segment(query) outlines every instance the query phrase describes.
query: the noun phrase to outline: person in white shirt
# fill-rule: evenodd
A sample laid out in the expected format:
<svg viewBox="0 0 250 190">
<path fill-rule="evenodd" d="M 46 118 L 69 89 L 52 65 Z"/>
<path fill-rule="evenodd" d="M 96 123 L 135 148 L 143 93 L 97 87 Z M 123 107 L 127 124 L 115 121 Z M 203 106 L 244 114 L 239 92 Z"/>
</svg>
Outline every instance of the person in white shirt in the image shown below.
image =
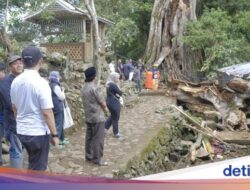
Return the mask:
<svg viewBox="0 0 250 190">
<path fill-rule="evenodd" d="M 60 80 L 60 75 L 58 71 L 51 71 L 49 75 L 49 84 L 51 88 L 52 92 L 52 99 L 54 107 L 53 110 L 54 115 L 56 124 L 57 132 L 59 137 L 60 143 L 60 145 L 64 145 L 70 143 L 64 139 L 64 127 L 63 129 L 64 121 L 64 106 L 65 96 L 64 89 L 65 88 L 61 87 Z"/>
<path fill-rule="evenodd" d="M 38 71 L 42 66 L 43 62 L 42 55 L 39 49 L 35 47 L 26 47 L 22 52 L 22 58 L 25 68 L 24 72 L 16 77 L 13 82 L 11 86 L 11 93 L 10 91 L 12 105 L 17 124 L 17 133 L 20 140 L 27 151 L 29 157 L 28 161 L 29 161 L 28 169 L 35 170 L 46 170 L 48 163 L 49 142 L 51 138 L 52 144 L 57 146 L 59 143 L 58 135 L 56 130 L 54 117 L 52 109 L 53 105 L 51 94 L 51 90 L 48 83 L 44 79 L 40 77 Z"/>
<path fill-rule="evenodd" d="M 116 72 L 115 71 L 115 63 L 114 65 L 113 61 L 109 63 L 109 69 L 110 73 Z"/>
</svg>

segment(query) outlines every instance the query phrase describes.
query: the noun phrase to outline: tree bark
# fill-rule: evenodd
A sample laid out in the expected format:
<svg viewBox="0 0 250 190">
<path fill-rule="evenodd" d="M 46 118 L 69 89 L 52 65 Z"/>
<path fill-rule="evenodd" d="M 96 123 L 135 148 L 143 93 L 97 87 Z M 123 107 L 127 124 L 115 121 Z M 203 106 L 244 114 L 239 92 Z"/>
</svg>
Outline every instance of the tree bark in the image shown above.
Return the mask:
<svg viewBox="0 0 250 190">
<path fill-rule="evenodd" d="M 3 45 L 3 47 L 6 51 L 6 55 L 7 55 L 13 52 L 13 48 L 12 47 L 11 42 L 7 33 L 6 32 L 4 27 L 0 27 L 0 41 Z"/>
<path fill-rule="evenodd" d="M 199 82 L 200 80 L 198 71 L 201 67 L 201 56 L 199 52 L 194 52 L 187 46 L 182 42 L 182 38 L 185 31 L 185 24 L 189 21 L 196 20 L 196 16 L 195 12 L 196 6 L 196 0 L 155 0 L 154 7 L 152 12 L 150 28 L 149 37 L 144 57 L 144 62 L 149 66 L 153 65 L 157 66 L 162 63 L 166 73 L 167 73 L 168 81 L 171 82 L 175 80 L 185 80 L 195 82 Z"/>
<path fill-rule="evenodd" d="M 160 53 L 161 47 L 162 36 L 163 20 L 165 12 L 165 7 L 167 7 L 169 3 L 169 0 L 155 0 L 153 9 L 151 19 L 149 34 L 146 50 L 145 55 L 144 62 L 148 65 L 152 65 L 155 61 Z"/>
<path fill-rule="evenodd" d="M 100 83 L 101 73 L 101 59 L 100 61 L 101 53 L 101 40 L 99 34 L 98 18 L 96 12 L 94 1 L 95 0 L 84 0 L 85 5 L 91 17 L 92 21 L 93 31 L 92 35 L 93 35 L 93 64 L 95 67 L 97 72 L 96 76 L 98 85 Z"/>
<path fill-rule="evenodd" d="M 3 49 L 4 48 L 6 52 L 5 53 L 7 57 L 11 52 L 12 54 L 13 50 L 9 36 L 6 32 L 7 18 L 9 6 L 9 0 L 7 0 L 6 4 L 5 13 L 5 17 L 3 23 L 0 23 L 3 25 L 0 25 L 0 41 L 3 45 Z"/>
<path fill-rule="evenodd" d="M 222 132 L 217 132 L 216 136 L 217 136 L 224 140 L 225 142 L 230 143 L 240 144 L 245 145 L 249 145 L 250 143 L 250 137 L 248 132 L 244 131 L 232 131 L 234 132 L 228 131 L 220 131 Z"/>
<path fill-rule="evenodd" d="M 179 84 L 177 90 L 177 91 L 181 91 L 181 93 L 185 93 L 187 97 L 185 99 L 181 96 L 177 97 L 178 100 L 180 98 L 181 101 L 196 104 L 189 101 L 188 96 L 190 96 L 192 101 L 193 97 L 194 98 L 202 99 L 212 103 L 213 107 L 220 113 L 220 116 L 222 121 L 222 125 L 226 127 L 230 130 L 232 131 L 236 129 L 243 130 L 248 130 L 246 117 L 245 113 L 241 110 L 246 105 L 243 105 L 243 103 L 244 97 L 234 93 L 226 92 L 219 88 L 215 86 L 208 86 L 194 87 L 189 84 Z M 210 106 L 212 104 L 209 104 L 209 108 Z M 178 93 L 174 93 L 177 94 L 178 96 Z"/>
</svg>

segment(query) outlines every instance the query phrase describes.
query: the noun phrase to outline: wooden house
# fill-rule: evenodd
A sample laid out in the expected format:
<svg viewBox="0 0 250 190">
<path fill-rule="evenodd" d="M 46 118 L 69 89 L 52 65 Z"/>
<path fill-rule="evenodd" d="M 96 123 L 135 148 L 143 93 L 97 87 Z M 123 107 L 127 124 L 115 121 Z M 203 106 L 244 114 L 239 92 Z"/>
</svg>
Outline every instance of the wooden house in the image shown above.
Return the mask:
<svg viewBox="0 0 250 190">
<path fill-rule="evenodd" d="M 55 1 L 44 7 L 45 8 L 31 15 L 26 16 L 25 20 L 41 25 L 41 31 L 42 35 L 46 36 L 50 35 L 67 34 L 77 34 L 81 36 L 80 42 L 66 43 L 43 43 L 39 45 L 42 47 L 46 47 L 49 52 L 58 52 L 63 54 L 67 50 L 69 53 L 70 60 L 81 61 L 88 63 L 92 63 L 93 55 L 92 23 L 91 18 L 87 10 L 82 10 L 74 6 L 63 0 L 55 0 Z M 98 17 L 99 31 L 100 38 L 104 39 L 107 28 L 113 24 L 112 22 L 104 18 Z M 46 19 L 44 18 L 51 16 L 52 19 Z"/>
</svg>

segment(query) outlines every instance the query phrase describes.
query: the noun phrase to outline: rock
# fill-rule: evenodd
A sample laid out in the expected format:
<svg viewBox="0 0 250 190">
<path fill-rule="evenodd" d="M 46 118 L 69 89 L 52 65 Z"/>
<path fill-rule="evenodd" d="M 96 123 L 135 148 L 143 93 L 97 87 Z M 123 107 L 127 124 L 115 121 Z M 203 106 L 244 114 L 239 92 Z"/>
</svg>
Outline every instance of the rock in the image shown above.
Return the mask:
<svg viewBox="0 0 250 190">
<path fill-rule="evenodd" d="M 168 156 L 170 161 L 174 162 L 178 162 L 180 158 L 179 157 L 176 153 L 171 152 L 170 154 L 169 152 L 169 156 Z"/>
<path fill-rule="evenodd" d="M 82 166 L 78 166 L 78 169 L 75 170 L 76 173 L 82 173 L 83 171 L 83 167 Z"/>
<path fill-rule="evenodd" d="M 77 168 L 81 167 L 81 166 L 74 163 L 74 162 L 71 161 L 67 164 L 72 168 Z"/>
<path fill-rule="evenodd" d="M 152 153 L 149 154 L 148 159 L 152 161 L 153 160 L 155 159 L 155 155 L 153 151 Z"/>
<path fill-rule="evenodd" d="M 73 66 L 75 67 L 74 68 L 73 67 L 74 71 L 80 72 L 84 72 L 83 64 L 78 64 Z"/>
<path fill-rule="evenodd" d="M 75 76 L 76 79 L 82 79 L 83 77 L 84 76 L 80 73 L 76 73 Z"/>
<path fill-rule="evenodd" d="M 66 57 L 65 56 L 60 54 L 61 53 L 55 52 L 52 53 L 47 57 L 48 61 L 53 63 L 59 66 L 60 65 L 62 64 L 66 61 Z"/>
<path fill-rule="evenodd" d="M 65 170 L 64 173 L 67 174 L 72 174 L 73 168 L 69 168 Z"/>
<path fill-rule="evenodd" d="M 217 158 L 222 160 L 223 158 L 223 156 L 221 155 L 216 155 Z"/>
<path fill-rule="evenodd" d="M 208 157 L 209 155 L 209 153 L 202 147 L 198 149 L 196 153 L 196 157 L 201 158 Z"/>
<path fill-rule="evenodd" d="M 40 50 L 44 58 L 47 58 L 47 48 L 43 47 L 40 47 Z"/>
<path fill-rule="evenodd" d="M 57 163 L 51 163 L 50 166 L 51 171 L 56 171 L 58 173 L 64 173 L 64 172 L 66 169 L 59 164 Z"/>
<path fill-rule="evenodd" d="M 174 151 L 181 155 L 181 156 L 186 155 L 189 151 L 187 147 L 187 146 L 176 145 L 174 148 Z"/>
<path fill-rule="evenodd" d="M 104 174 L 103 177 L 109 178 L 113 178 L 113 174 L 107 173 L 108 174 Z"/>
</svg>

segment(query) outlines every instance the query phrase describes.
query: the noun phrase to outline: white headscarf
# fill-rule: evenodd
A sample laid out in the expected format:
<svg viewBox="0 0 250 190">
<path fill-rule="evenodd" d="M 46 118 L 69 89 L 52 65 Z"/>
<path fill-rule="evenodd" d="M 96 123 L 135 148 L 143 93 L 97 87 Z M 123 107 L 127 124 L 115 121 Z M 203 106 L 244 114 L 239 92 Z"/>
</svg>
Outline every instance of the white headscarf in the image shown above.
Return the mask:
<svg viewBox="0 0 250 190">
<path fill-rule="evenodd" d="M 117 81 L 119 80 L 115 80 L 120 78 L 120 74 L 116 72 L 112 72 L 112 74 L 111 72 L 107 80 L 106 85 L 106 87 L 109 83 L 113 83 L 116 84 L 119 88 L 118 82 Z"/>
</svg>

